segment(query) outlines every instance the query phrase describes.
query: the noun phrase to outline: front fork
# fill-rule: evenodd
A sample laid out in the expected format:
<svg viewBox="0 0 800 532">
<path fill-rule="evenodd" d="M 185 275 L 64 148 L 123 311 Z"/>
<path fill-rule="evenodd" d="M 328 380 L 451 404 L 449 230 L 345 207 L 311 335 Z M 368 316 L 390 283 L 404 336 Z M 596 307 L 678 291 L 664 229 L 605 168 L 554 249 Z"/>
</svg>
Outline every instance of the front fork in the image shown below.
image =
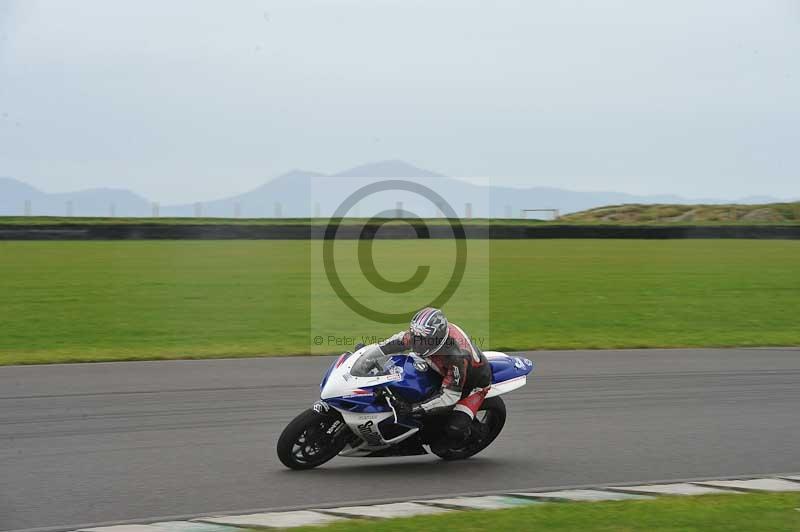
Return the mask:
<svg viewBox="0 0 800 532">
<path fill-rule="evenodd" d="M 321 400 L 316 402 L 312 406 L 312 410 L 321 415 L 327 415 L 334 418 L 333 423 L 325 430 L 325 436 L 335 440 L 347 437 L 347 425 L 344 421 L 340 413 Z M 342 443 L 347 443 L 346 441 Z"/>
</svg>

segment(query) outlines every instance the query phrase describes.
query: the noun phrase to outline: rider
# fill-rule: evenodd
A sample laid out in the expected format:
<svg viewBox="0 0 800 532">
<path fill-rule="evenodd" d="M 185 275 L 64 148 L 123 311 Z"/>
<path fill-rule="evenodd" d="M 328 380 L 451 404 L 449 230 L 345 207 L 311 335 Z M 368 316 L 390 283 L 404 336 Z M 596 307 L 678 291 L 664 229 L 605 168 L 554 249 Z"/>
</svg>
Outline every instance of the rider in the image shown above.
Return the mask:
<svg viewBox="0 0 800 532">
<path fill-rule="evenodd" d="M 426 359 L 430 366 L 443 377 L 440 391 L 419 404 L 401 406 L 403 411 L 412 415 L 420 415 L 434 410 L 452 409 L 444 428 L 448 443 L 460 443 L 469 436 L 472 421 L 488 393 L 491 382 L 491 368 L 484 354 L 457 325 L 450 323 L 441 310 L 428 307 L 417 312 L 411 320 L 409 330 L 399 332 L 378 345 L 386 355 L 411 350 Z"/>
</svg>

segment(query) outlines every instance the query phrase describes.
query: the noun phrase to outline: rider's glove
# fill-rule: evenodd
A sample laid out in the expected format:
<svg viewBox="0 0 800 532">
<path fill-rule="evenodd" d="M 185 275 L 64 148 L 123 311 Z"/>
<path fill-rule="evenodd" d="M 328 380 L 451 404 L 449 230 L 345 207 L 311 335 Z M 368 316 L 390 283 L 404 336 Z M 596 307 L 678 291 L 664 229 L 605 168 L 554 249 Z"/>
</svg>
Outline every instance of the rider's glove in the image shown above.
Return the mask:
<svg viewBox="0 0 800 532">
<path fill-rule="evenodd" d="M 404 401 L 397 399 L 393 400 L 393 406 L 398 416 L 405 416 L 410 415 L 412 409 L 412 405 Z"/>
<path fill-rule="evenodd" d="M 420 417 L 424 414 L 424 410 L 418 405 L 413 405 L 400 400 L 396 400 L 394 404 L 395 409 L 399 417 L 400 416 Z"/>
</svg>

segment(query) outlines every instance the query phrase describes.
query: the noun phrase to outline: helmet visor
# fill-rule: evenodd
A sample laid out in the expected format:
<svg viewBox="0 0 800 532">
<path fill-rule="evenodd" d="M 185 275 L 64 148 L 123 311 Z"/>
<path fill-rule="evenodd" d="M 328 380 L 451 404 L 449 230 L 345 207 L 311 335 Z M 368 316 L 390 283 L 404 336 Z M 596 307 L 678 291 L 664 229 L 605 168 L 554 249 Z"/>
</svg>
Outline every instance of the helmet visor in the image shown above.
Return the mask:
<svg viewBox="0 0 800 532">
<path fill-rule="evenodd" d="M 412 334 L 411 337 L 411 346 L 413 351 L 421 356 L 427 356 L 433 353 L 439 349 L 443 343 L 444 337 L 432 336 L 428 336 Z"/>
</svg>

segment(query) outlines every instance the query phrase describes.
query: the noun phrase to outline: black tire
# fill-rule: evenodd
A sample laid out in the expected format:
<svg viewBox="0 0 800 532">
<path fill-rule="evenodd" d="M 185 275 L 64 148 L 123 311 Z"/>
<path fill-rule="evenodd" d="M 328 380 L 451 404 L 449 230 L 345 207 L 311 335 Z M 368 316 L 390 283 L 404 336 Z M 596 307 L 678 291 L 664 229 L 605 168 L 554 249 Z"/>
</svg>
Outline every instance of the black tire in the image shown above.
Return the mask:
<svg viewBox="0 0 800 532">
<path fill-rule="evenodd" d="M 319 413 L 309 409 L 300 414 L 289 423 L 279 437 L 277 445 L 277 453 L 280 460 L 288 468 L 300 470 L 313 468 L 323 464 L 337 455 L 346 444 L 346 439 L 341 436 L 341 432 L 347 428 L 338 412 L 327 412 Z M 338 421 L 340 425 L 331 430 Z"/>
<path fill-rule="evenodd" d="M 466 459 L 482 451 L 494 441 L 503 429 L 506 418 L 506 407 L 501 397 L 493 397 L 484 401 L 473 423 L 472 432 L 469 437 L 459 448 L 443 450 L 432 448 L 432 452 L 444 460 L 457 460 Z M 482 426 L 474 426 L 477 422 Z M 483 416 L 483 421 L 478 420 Z"/>
</svg>

